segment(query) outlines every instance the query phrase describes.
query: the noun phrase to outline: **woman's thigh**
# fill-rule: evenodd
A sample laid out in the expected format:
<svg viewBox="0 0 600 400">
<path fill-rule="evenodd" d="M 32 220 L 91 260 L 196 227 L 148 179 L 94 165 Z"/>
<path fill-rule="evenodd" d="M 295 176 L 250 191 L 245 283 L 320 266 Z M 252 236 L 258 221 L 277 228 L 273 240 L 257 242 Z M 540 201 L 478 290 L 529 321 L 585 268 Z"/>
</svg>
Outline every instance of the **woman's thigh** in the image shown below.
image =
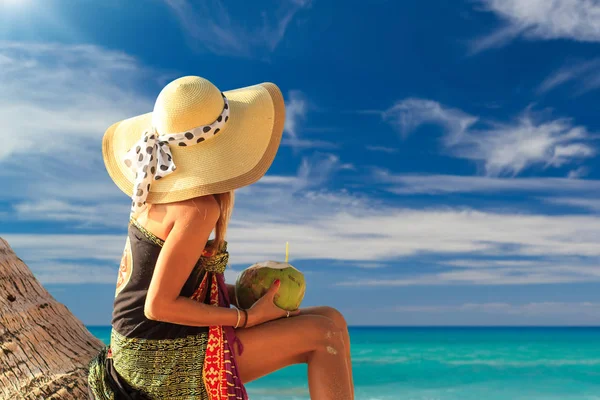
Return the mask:
<svg viewBox="0 0 600 400">
<path fill-rule="evenodd" d="M 258 325 L 251 328 L 236 330 L 236 334 L 242 342 L 243 348 L 243 355 L 238 355 L 236 347 L 236 361 L 240 378 L 246 383 L 293 364 L 306 363 L 310 354 L 321 346 L 325 348 L 331 340 L 338 336 L 331 334 L 340 330 L 331 319 L 320 315 L 306 314 L 292 317 L 279 319 Z"/>
</svg>

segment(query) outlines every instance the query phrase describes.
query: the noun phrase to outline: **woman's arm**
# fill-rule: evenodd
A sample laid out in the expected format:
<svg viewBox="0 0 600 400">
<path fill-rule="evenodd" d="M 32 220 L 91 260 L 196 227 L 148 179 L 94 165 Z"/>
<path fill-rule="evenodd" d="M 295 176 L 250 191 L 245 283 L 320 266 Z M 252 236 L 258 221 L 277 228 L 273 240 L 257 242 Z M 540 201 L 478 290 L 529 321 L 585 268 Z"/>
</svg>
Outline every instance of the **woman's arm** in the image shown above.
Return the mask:
<svg viewBox="0 0 600 400">
<path fill-rule="evenodd" d="M 166 218 L 174 222 L 161 250 L 149 287 L 144 310 L 147 318 L 172 323 L 191 326 L 209 326 L 214 325 L 235 326 L 238 319 L 238 314 L 236 310 L 208 305 L 179 295 L 195 264 L 198 259 L 219 216 L 219 207 L 213 197 L 206 197 L 182 202 L 171 205 Z M 240 325 L 244 325 L 244 313 L 240 313 Z"/>
<path fill-rule="evenodd" d="M 237 301 L 235 294 L 235 285 L 231 284 L 226 284 L 228 291 L 229 297 L 231 304 L 238 308 L 239 308 L 239 304 L 238 306 Z"/>
</svg>

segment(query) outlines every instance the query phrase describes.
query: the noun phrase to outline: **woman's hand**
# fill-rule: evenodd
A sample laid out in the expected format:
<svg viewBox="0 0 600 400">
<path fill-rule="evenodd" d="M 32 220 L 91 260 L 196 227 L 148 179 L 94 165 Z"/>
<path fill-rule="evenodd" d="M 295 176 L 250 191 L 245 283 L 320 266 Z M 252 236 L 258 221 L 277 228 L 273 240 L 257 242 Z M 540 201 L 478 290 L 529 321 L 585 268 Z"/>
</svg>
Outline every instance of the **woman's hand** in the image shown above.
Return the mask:
<svg viewBox="0 0 600 400">
<path fill-rule="evenodd" d="M 280 286 L 280 280 L 276 279 L 266 293 L 247 310 L 248 314 L 248 320 L 246 324 L 247 328 L 287 316 L 287 311 L 282 309 L 275 304 L 274 301 Z M 289 311 L 290 317 L 300 314 L 300 310 Z"/>
<path fill-rule="evenodd" d="M 235 292 L 235 285 L 226 283 L 227 290 L 230 301 L 230 304 L 236 306 L 234 307 L 239 308 L 239 306 L 237 303 L 237 298 Z"/>
</svg>

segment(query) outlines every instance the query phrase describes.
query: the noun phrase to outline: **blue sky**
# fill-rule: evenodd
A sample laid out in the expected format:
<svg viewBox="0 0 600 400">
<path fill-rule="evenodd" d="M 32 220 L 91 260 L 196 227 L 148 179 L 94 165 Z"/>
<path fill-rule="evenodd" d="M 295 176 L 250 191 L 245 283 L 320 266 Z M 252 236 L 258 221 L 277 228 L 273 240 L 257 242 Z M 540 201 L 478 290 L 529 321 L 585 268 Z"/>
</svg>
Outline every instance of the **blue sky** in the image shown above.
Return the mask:
<svg viewBox="0 0 600 400">
<path fill-rule="evenodd" d="M 5 190 L 0 191 L 0 232 L 46 287 L 86 324 L 109 325 L 118 264 L 124 244 L 130 201 L 107 176 L 101 157 L 101 137 L 111 123 L 152 110 L 155 97 L 168 81 L 184 75 L 203 75 L 224 91 L 269 80 L 280 85 L 287 104 L 286 128 L 279 154 L 263 181 L 238 191 L 229 237 L 231 257 L 230 283 L 245 266 L 267 259 L 282 260 L 289 240 L 291 263 L 306 273 L 308 287 L 304 305 L 328 304 L 340 308 L 352 325 L 596 325 L 600 314 L 600 156 L 600 89 L 600 5 L 584 0 L 369 1 L 222 1 L 150 0 L 132 3 L 123 1 L 12 0 L 0 3 L 0 118 L 1 122 L 0 174 Z"/>
</svg>

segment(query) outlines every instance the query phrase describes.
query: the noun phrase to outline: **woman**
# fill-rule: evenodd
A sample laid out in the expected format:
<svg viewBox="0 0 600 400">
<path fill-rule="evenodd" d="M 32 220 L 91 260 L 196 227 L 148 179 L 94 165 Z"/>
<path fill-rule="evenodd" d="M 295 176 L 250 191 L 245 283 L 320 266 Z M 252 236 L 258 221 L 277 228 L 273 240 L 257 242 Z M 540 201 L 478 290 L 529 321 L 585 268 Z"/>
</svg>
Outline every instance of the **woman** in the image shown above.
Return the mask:
<svg viewBox="0 0 600 400">
<path fill-rule="evenodd" d="M 113 311 L 111 341 L 91 362 L 88 380 L 91 399 L 171 399 L 244 400 L 248 398 L 244 384 L 289 365 L 308 363 L 309 391 L 312 399 L 353 399 L 349 336 L 345 320 L 337 310 L 329 307 L 313 307 L 287 312 L 273 304 L 279 285 L 278 281 L 248 310 L 238 309 L 233 285 L 225 284 L 223 274 L 228 258 L 225 236 L 233 205 L 234 190 L 258 181 L 270 167 L 279 146 L 285 117 L 283 100 L 280 90 L 270 82 L 222 93 L 207 79 L 190 76 L 171 81 L 159 94 L 153 112 L 116 123 L 107 130 L 103 139 L 103 156 L 108 173 L 120 189 L 133 198 L 129 228 L 118 277 Z"/>
</svg>

